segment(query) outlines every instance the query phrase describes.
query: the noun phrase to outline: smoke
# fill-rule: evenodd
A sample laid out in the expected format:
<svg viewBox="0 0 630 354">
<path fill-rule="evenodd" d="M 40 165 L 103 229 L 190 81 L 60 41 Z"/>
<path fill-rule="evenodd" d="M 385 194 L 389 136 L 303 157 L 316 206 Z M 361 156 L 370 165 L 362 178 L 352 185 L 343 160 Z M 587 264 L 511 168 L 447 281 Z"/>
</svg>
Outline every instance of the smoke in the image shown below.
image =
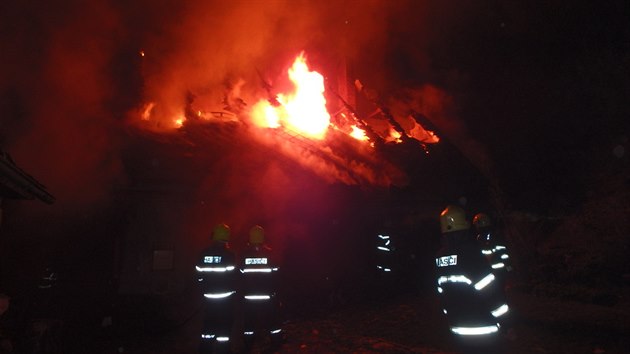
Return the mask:
<svg viewBox="0 0 630 354">
<path fill-rule="evenodd" d="M 187 93 L 192 92 L 211 109 L 221 105 L 227 81 L 235 84 L 244 79 L 243 96 L 260 95 L 260 81 L 255 70 L 260 69 L 268 77 L 275 77 L 299 50 L 320 49 L 312 58 L 324 65 L 330 57 L 357 56 L 362 46 L 384 42 L 383 30 L 391 4 L 383 1 L 322 3 L 307 1 L 146 1 L 124 2 L 67 0 L 53 3 L 27 2 L 5 2 L 2 6 L 2 59 L 0 90 L 2 116 L 0 135 L 1 146 L 10 152 L 19 165 L 43 182 L 56 197 L 60 206 L 69 203 L 84 205 L 106 198 L 112 186 L 125 181 L 120 154 L 122 112 L 141 108 L 143 103 L 154 101 L 156 118 L 167 119 L 182 113 Z"/>
<path fill-rule="evenodd" d="M 0 139 L 3 148 L 12 154 L 17 164 L 43 183 L 57 199 L 59 207 L 90 204 L 105 197 L 111 186 L 121 175 L 115 130 L 116 119 L 105 105 L 115 93 L 112 81 L 107 71 L 112 54 L 116 49 L 119 27 L 116 16 L 104 3 L 94 2 L 87 6 L 74 2 L 57 3 L 19 2 L 5 5 L 3 22 L 4 26 L 1 51 L 7 55 L 1 66 L 2 79 L 0 89 L 3 100 Z"/>
</svg>

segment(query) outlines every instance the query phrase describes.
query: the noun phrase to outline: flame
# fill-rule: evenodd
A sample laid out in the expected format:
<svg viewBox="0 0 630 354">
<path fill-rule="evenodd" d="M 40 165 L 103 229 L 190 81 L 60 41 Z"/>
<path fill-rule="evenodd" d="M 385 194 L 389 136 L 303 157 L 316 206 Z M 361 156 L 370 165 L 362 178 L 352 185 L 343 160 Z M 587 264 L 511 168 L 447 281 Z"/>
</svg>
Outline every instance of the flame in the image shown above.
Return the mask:
<svg viewBox="0 0 630 354">
<path fill-rule="evenodd" d="M 181 127 L 186 119 L 184 117 L 174 118 L 174 123 L 177 128 Z"/>
<path fill-rule="evenodd" d="M 274 107 L 266 100 L 260 101 L 253 106 L 252 113 L 254 122 L 265 127 L 277 128 L 283 126 L 309 137 L 323 140 L 330 124 L 330 115 L 326 109 L 326 100 L 324 96 L 324 80 L 322 75 L 315 71 L 311 71 L 308 66 L 303 52 L 297 56 L 287 75 L 295 87 L 294 92 L 278 94 L 277 99 L 279 106 Z"/>
<path fill-rule="evenodd" d="M 365 131 L 355 125 L 354 125 L 350 128 L 352 128 L 352 132 L 349 135 L 354 138 L 361 141 L 366 141 L 369 139 L 368 138 Z"/>
</svg>

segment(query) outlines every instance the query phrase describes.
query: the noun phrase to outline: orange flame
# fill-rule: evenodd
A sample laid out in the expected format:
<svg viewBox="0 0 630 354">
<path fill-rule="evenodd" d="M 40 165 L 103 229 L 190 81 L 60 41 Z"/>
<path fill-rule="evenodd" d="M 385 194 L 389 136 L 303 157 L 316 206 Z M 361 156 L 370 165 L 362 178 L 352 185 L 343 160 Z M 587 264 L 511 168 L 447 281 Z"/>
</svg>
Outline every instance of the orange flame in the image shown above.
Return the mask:
<svg viewBox="0 0 630 354">
<path fill-rule="evenodd" d="M 262 126 L 275 128 L 283 126 L 312 138 L 323 139 L 330 124 L 330 115 L 326 109 L 326 100 L 324 96 L 324 80 L 322 75 L 309 69 L 303 51 L 295 60 L 292 66 L 288 71 L 288 75 L 295 87 L 294 93 L 278 94 L 277 100 L 281 104 L 277 107 L 272 106 L 268 101 L 262 100 L 255 104 L 252 110 L 253 121 Z"/>
<path fill-rule="evenodd" d="M 355 125 L 354 125 L 350 128 L 352 128 L 352 132 L 349 135 L 354 138 L 358 140 L 364 141 L 368 140 L 368 138 L 365 131 Z"/>
</svg>

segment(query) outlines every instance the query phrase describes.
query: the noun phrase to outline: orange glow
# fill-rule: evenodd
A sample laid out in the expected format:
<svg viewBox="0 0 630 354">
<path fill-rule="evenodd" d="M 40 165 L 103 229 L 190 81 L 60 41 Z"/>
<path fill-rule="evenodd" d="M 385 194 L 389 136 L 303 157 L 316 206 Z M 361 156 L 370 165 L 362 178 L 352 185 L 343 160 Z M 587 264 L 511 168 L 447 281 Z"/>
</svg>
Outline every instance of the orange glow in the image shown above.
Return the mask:
<svg viewBox="0 0 630 354">
<path fill-rule="evenodd" d="M 365 131 L 358 127 L 354 125 L 350 128 L 352 128 L 352 132 L 349 135 L 357 140 L 366 141 L 368 140 L 368 138 Z"/>
<path fill-rule="evenodd" d="M 389 132 L 389 136 L 384 139 L 388 142 L 394 142 L 398 143 L 402 142 L 401 137 L 402 137 L 401 133 L 397 131 L 392 128 L 390 128 Z"/>
<path fill-rule="evenodd" d="M 150 102 L 150 103 L 144 105 L 141 115 L 141 119 L 144 120 L 149 120 L 151 116 L 154 106 L 155 108 L 155 104 L 154 102 Z"/>
<path fill-rule="evenodd" d="M 330 115 L 326 109 L 326 101 L 324 95 L 324 80 L 322 75 L 315 71 L 310 71 L 302 52 L 295 60 L 292 66 L 288 71 L 288 75 L 295 87 L 293 92 L 278 94 L 277 98 L 280 105 L 276 108 L 267 101 L 263 100 L 255 104 L 252 110 L 252 114 L 254 122 L 265 127 L 276 127 L 283 126 L 312 138 L 323 139 L 330 124 Z"/>
<path fill-rule="evenodd" d="M 181 117 L 174 120 L 175 125 L 177 128 L 181 127 L 186 119 L 183 117 Z"/>
</svg>

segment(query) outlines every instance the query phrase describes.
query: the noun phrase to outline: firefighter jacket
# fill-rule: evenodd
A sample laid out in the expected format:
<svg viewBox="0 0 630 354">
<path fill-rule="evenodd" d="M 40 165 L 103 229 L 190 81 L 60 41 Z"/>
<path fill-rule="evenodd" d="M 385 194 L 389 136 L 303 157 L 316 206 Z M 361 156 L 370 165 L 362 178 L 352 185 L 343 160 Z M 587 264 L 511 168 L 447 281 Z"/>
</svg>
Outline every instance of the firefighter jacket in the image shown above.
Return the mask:
<svg viewBox="0 0 630 354">
<path fill-rule="evenodd" d="M 443 310 L 447 318 L 451 332 L 457 335 L 484 335 L 498 332 L 500 325 L 500 319 L 508 310 L 501 288 L 495 281 L 495 277 L 478 244 L 468 230 L 463 230 L 444 234 L 442 238 L 443 244 L 436 257 L 437 288 Z"/>
<path fill-rule="evenodd" d="M 239 290 L 243 304 L 243 334 L 247 340 L 256 334 L 269 335 L 272 341 L 277 341 L 282 335 L 279 300 L 277 296 L 278 283 L 277 274 L 279 269 L 272 256 L 272 250 L 264 245 L 252 245 L 244 252 L 240 261 L 239 270 L 241 274 L 241 281 Z"/>
<path fill-rule="evenodd" d="M 476 239 L 479 241 L 482 251 L 482 253 L 486 258 L 497 276 L 503 276 L 512 270 L 512 265 L 505 242 L 499 239 L 497 234 L 490 228 L 480 229 Z"/>
<path fill-rule="evenodd" d="M 375 249 L 376 255 L 376 267 L 378 272 L 389 273 L 393 271 L 395 267 L 396 255 L 396 249 L 392 236 L 388 233 L 378 233 L 376 239 L 376 245 Z"/>
<path fill-rule="evenodd" d="M 264 245 L 255 245 L 250 247 L 244 251 L 239 267 L 241 275 L 241 291 L 245 300 L 252 299 L 269 299 L 275 295 L 277 290 L 277 272 L 279 268 L 274 262 L 272 256 L 272 250 L 268 247 Z"/>
<path fill-rule="evenodd" d="M 217 242 L 215 241 L 206 249 L 202 253 L 196 265 L 196 269 L 199 283 L 205 298 L 210 299 L 220 299 L 230 297 L 235 294 L 237 281 L 236 259 L 235 255 L 227 243 Z"/>
</svg>

